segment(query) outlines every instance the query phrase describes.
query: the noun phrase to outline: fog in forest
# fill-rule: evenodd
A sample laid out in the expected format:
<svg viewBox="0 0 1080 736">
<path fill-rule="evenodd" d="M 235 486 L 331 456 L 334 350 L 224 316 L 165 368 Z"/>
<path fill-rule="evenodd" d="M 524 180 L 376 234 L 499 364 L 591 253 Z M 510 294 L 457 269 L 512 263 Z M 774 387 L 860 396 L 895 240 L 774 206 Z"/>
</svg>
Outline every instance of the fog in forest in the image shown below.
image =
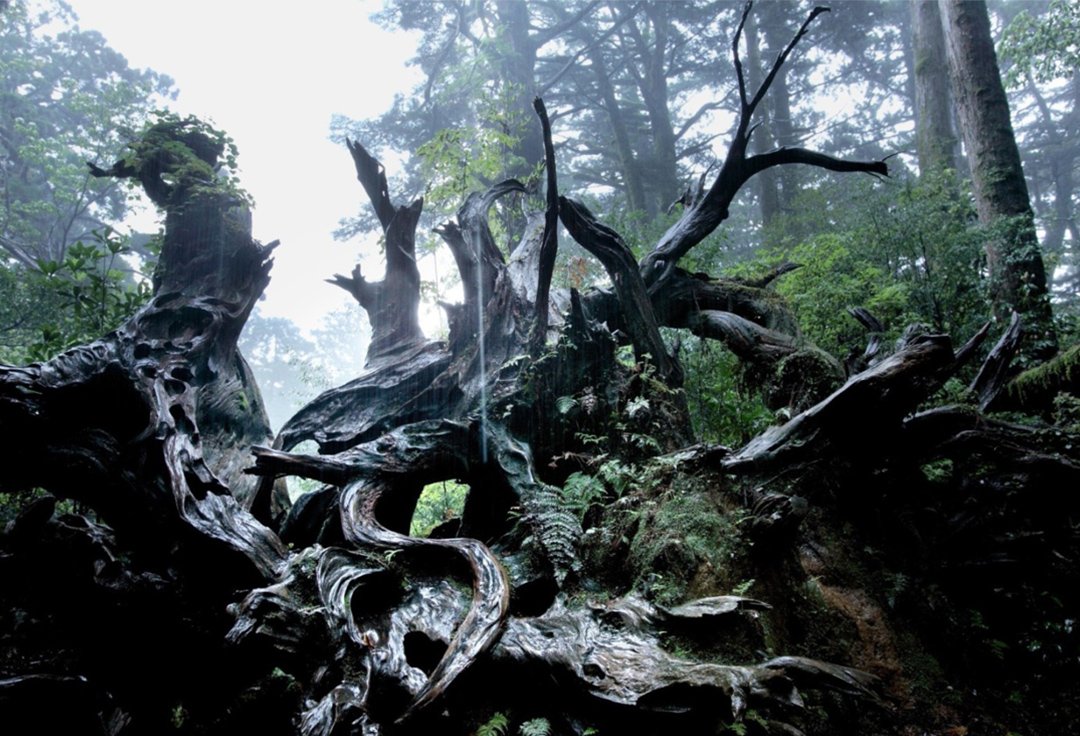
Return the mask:
<svg viewBox="0 0 1080 736">
<path fill-rule="evenodd" d="M 38 731 L 126 735 L 162 732 L 524 736 L 609 734 L 1056 733 L 1080 718 L 1074 687 L 1080 664 L 1080 504 L 1080 347 L 1080 6 L 1066 0 L 765 0 L 329 0 L 313 3 L 0 0 L 0 544 L 0 721 L 36 723 Z"/>
</svg>

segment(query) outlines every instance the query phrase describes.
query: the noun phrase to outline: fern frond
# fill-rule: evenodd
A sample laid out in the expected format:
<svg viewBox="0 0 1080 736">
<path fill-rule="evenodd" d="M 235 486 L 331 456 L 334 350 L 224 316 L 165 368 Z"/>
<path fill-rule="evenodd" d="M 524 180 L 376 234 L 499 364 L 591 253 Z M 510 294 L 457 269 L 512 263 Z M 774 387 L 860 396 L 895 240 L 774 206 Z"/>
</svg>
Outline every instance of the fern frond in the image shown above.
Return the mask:
<svg viewBox="0 0 1080 736">
<path fill-rule="evenodd" d="M 523 495 L 522 500 L 525 511 L 525 518 L 532 530 L 532 535 L 541 551 L 551 564 L 554 570 L 557 582 L 561 583 L 569 572 L 577 570 L 580 566 L 577 554 L 577 546 L 582 534 L 582 527 L 573 510 L 563 503 L 563 499 L 560 489 L 537 483 L 529 493 Z"/>
<path fill-rule="evenodd" d="M 509 720 L 506 715 L 501 712 L 496 712 L 489 720 L 477 729 L 476 736 L 504 736 L 509 724 Z"/>
<path fill-rule="evenodd" d="M 540 717 L 523 722 L 519 728 L 519 732 L 520 736 L 548 736 L 551 732 L 551 726 L 549 721 L 545 718 Z"/>
</svg>

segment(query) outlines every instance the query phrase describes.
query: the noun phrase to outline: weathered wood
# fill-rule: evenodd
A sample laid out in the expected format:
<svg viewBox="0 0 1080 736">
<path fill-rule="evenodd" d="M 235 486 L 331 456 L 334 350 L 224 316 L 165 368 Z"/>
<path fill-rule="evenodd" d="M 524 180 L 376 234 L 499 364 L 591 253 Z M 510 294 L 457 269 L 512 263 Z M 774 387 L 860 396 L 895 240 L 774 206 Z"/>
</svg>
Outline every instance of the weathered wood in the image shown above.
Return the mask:
<svg viewBox="0 0 1080 736">
<path fill-rule="evenodd" d="M 682 384 L 682 371 L 676 360 L 669 355 L 663 342 L 650 298 L 630 249 L 616 232 L 598 222 L 591 212 L 579 202 L 560 197 L 559 212 L 560 218 L 572 237 L 600 261 L 611 278 L 624 318 L 624 325 L 629 333 L 638 361 L 645 360 L 645 355 L 655 365 L 662 379 L 674 386 Z"/>
<path fill-rule="evenodd" d="M 534 101 L 534 107 L 542 127 L 545 156 L 546 186 L 546 203 L 542 243 L 539 255 L 536 302 L 534 311 L 535 319 L 531 341 L 532 352 L 537 358 L 546 341 L 548 322 L 550 288 L 554 270 L 558 247 L 559 198 L 557 185 L 556 164 L 550 124 L 544 102 L 538 96 Z"/>
<path fill-rule="evenodd" d="M 782 425 L 771 428 L 722 461 L 725 467 L 734 470 L 749 466 L 762 467 L 785 463 L 791 465 L 826 462 L 838 452 L 849 458 L 870 463 L 888 448 L 890 436 L 900 429 L 900 422 L 959 368 L 952 350 L 950 340 L 945 336 L 920 336 L 911 340 L 902 350 L 850 379 L 831 396 Z"/>
<path fill-rule="evenodd" d="M 984 410 L 992 404 L 1005 387 L 1010 375 L 1010 366 L 1019 348 L 1022 329 L 1020 315 L 1014 311 L 1008 327 L 991 350 L 967 392 L 975 397 L 980 408 Z"/>
<path fill-rule="evenodd" d="M 367 312 L 373 334 L 367 355 L 367 366 L 374 368 L 384 362 L 395 359 L 403 352 L 410 352 L 425 341 L 418 319 L 418 308 L 420 300 L 420 277 L 415 254 L 415 229 L 423 207 L 422 197 L 403 207 L 394 205 L 391 201 L 384 169 L 359 143 L 347 140 L 347 145 L 353 157 L 359 180 L 363 186 L 382 226 L 385 240 L 386 272 L 383 281 L 369 282 L 362 276 L 360 264 L 356 265 L 351 276 L 336 275 L 327 281 L 348 291 Z"/>
<path fill-rule="evenodd" d="M 970 408 L 913 413 L 980 346 L 985 329 L 954 355 L 948 338 L 910 329 L 892 355 L 858 373 L 827 398 L 733 452 L 717 446 L 685 448 L 680 402 L 678 366 L 660 340 L 659 325 L 681 327 L 721 341 L 783 391 L 791 408 L 818 400 L 821 389 L 792 388 L 804 355 L 816 356 L 826 379 L 843 376 L 838 362 L 805 343 L 790 310 L 765 289 L 786 267 L 748 283 L 687 274 L 675 262 L 721 220 L 730 198 L 753 172 L 789 162 L 884 174 L 881 162 L 851 164 L 789 149 L 745 157 L 751 117 L 782 64 L 819 11 L 813 12 L 751 99 L 739 69 L 742 116 L 729 159 L 712 187 L 686 199 L 687 216 L 640 265 L 623 242 L 581 207 L 557 196 L 548 122 L 548 203 L 506 260 L 486 224 L 495 200 L 524 188 L 512 180 L 471 196 L 442 231 L 465 283 L 465 304 L 454 306 L 450 342 L 426 341 L 416 325 L 418 278 L 413 247 L 421 202 L 395 207 L 381 166 L 358 144 L 348 143 L 359 177 L 387 237 L 387 275 L 373 284 L 358 271 L 335 279 L 368 310 L 377 339 L 365 374 L 318 397 L 287 423 L 272 447 L 254 449 L 255 467 L 244 475 L 238 458 L 269 439 L 253 420 L 236 430 L 252 383 L 234 341 L 268 277 L 270 250 L 253 242 L 232 192 L 171 214 L 159 291 L 150 305 L 116 333 L 43 364 L 0 368 L 0 490 L 25 494 L 38 486 L 91 507 L 102 523 L 57 514 L 52 496 L 29 505 L 0 536 L 4 596 L 55 598 L 73 635 L 48 660 L 51 672 L 8 671 L 9 663 L 34 661 L 25 650 L 0 662 L 0 700 L 71 698 L 78 713 L 111 732 L 168 730 L 181 717 L 190 732 L 462 733 L 475 731 L 495 710 L 548 717 L 553 732 L 713 733 L 746 719 L 746 729 L 793 734 L 804 687 L 823 687 L 879 704 L 878 680 L 850 665 L 866 660 L 888 678 L 892 696 L 910 698 L 908 675 L 884 659 L 917 618 L 945 625 L 967 599 L 940 597 L 942 614 L 899 599 L 904 581 L 933 573 L 928 558 L 996 571 L 1025 558 L 994 546 L 1002 528 L 1047 560 L 1065 570 L 1041 591 L 1075 579 L 1074 498 L 1063 500 L 1066 513 L 1038 515 L 1042 487 L 1072 488 L 1080 477 L 1069 429 L 1007 426 Z M 556 213 L 606 267 L 614 288 L 549 297 Z M 454 479 L 470 487 L 461 516 L 423 540 L 408 534 L 424 484 Z M 272 481 L 287 474 L 323 482 L 279 524 Z M 851 473 L 859 485 L 831 507 L 816 470 L 827 464 Z M 98 631 L 148 649 L 105 663 L 108 645 L 75 655 Z M 655 374 L 616 361 L 616 341 L 627 338 L 658 367 Z M 839 664 L 774 654 L 792 643 L 803 653 L 827 639 Z M 680 573 L 710 596 L 680 605 L 667 573 Z M 652 459 L 626 447 L 637 429 L 660 448 L 683 450 Z M 734 621 L 740 640 L 720 657 L 710 647 Z M 933 546 L 920 541 L 926 529 L 962 532 Z M 635 428 L 630 401 L 660 416 Z M 981 517 L 969 498 L 990 494 L 997 505 Z M 776 604 L 723 593 L 746 586 Z M 307 439 L 320 444 L 318 455 L 288 452 Z M 93 676 L 79 686 L 67 676 L 90 663 Z M 906 716 L 921 733 L 943 725 Z M 669 605 L 623 594 L 637 587 Z M 837 701 L 812 713 L 815 728 Z M 873 556 L 873 573 L 859 569 L 862 555 Z M 147 169 L 151 188 L 170 183 Z"/>
<path fill-rule="evenodd" d="M 362 550 L 393 551 L 437 548 L 451 550 L 465 558 L 472 572 L 473 597 L 467 614 L 429 679 L 412 694 L 412 700 L 399 717 L 405 719 L 437 699 L 451 682 L 491 646 L 501 633 L 509 608 L 509 586 L 504 569 L 485 544 L 474 539 L 419 539 L 408 536 L 408 525 L 423 483 L 453 477 L 468 477 L 471 463 L 484 462 L 468 451 L 475 444 L 467 426 L 445 421 L 411 426 L 385 435 L 375 442 L 358 446 L 333 457 L 310 457 L 257 448 L 255 472 L 262 474 L 290 474 L 313 478 L 341 486 L 340 509 L 346 541 Z"/>
<path fill-rule="evenodd" d="M 844 369 L 836 359 L 803 339 L 794 316 L 782 299 L 770 291 L 735 280 L 713 279 L 676 269 L 661 294 L 652 295 L 660 324 L 670 327 L 686 328 L 700 337 L 717 340 L 738 357 L 747 366 L 746 375 L 750 383 L 766 389 L 766 399 L 772 408 L 795 407 L 798 411 L 821 400 L 844 380 Z M 790 269 L 781 269 L 765 278 L 768 282 Z"/>
<path fill-rule="evenodd" d="M 845 370 L 849 376 L 856 374 L 879 361 L 882 345 L 884 326 L 874 315 L 864 308 L 856 307 L 847 310 L 850 315 L 866 328 L 869 334 L 867 345 L 860 355 L 854 348 L 845 361 Z"/>
</svg>

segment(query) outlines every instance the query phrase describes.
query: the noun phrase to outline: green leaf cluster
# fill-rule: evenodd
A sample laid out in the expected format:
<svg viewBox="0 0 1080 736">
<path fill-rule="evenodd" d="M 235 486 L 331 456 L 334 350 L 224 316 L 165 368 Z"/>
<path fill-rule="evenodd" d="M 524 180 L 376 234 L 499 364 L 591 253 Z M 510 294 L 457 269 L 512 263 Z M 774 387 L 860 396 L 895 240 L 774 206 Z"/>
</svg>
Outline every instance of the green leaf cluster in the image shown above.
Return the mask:
<svg viewBox="0 0 1080 736">
<path fill-rule="evenodd" d="M 505 85 L 496 90 L 486 88 L 480 89 L 476 112 L 478 120 L 475 126 L 446 128 L 437 131 L 433 137 L 416 150 L 422 175 L 428 183 L 425 196 L 437 210 L 449 213 L 455 210 L 469 193 L 482 191 L 498 181 L 508 178 L 528 167 L 527 162 L 514 152 L 521 141 L 525 111 L 516 110 L 514 105 L 519 92 L 511 85 Z M 530 175 L 538 177 L 538 169 Z"/>
<path fill-rule="evenodd" d="M 148 302 L 151 296 L 149 282 L 133 270 L 131 260 L 135 259 L 128 239 L 117 235 L 110 227 L 91 233 L 85 242 L 80 240 L 68 248 L 62 261 L 38 259 L 36 271 L 16 265 L 0 266 L 0 280 L 17 282 L 13 300 L 0 309 L 0 316 L 10 315 L 25 324 L 25 330 L 5 329 L 6 344 L 0 347 L 0 358 L 13 362 L 44 361 L 73 346 L 90 342 L 117 328 Z"/>
<path fill-rule="evenodd" d="M 1080 5 L 1073 0 L 1052 0 L 1044 14 L 1037 16 L 1030 14 L 1027 9 L 1021 11 L 1006 28 L 999 43 L 999 54 L 1013 63 L 1005 75 L 1006 84 L 1011 87 L 1022 87 L 1029 73 L 1035 82 L 1044 83 L 1071 78 L 1080 68 Z"/>
<path fill-rule="evenodd" d="M 922 323 L 935 332 L 966 339 L 984 323 L 988 314 L 985 259 L 982 247 L 987 235 L 977 224 L 970 196 L 961 190 L 951 171 L 936 178 L 926 177 L 920 182 L 904 181 L 897 184 L 827 186 L 804 193 L 797 208 L 805 214 L 784 218 L 769 232 L 770 249 L 765 257 L 738 270 L 744 274 L 758 274 L 786 259 L 804 266 L 780 279 L 774 289 L 789 301 L 808 340 L 839 357 L 866 345 L 865 329 L 847 314 L 847 308 L 865 307 L 886 325 L 886 338 L 895 339 L 909 323 Z"/>
<path fill-rule="evenodd" d="M 741 446 L 773 423 L 776 416 L 765 404 L 760 392 L 751 388 L 744 378 L 744 366 L 735 355 L 715 342 L 690 335 L 683 338 L 681 358 L 686 373 L 685 384 L 687 400 L 695 435 L 703 441 L 734 447 Z"/>
<path fill-rule="evenodd" d="M 605 486 L 597 477 L 581 472 L 574 472 L 567 478 L 562 487 L 561 494 L 565 506 L 576 515 L 579 521 L 583 523 L 588 512 L 593 506 L 599 504 L 605 496 Z"/>
<path fill-rule="evenodd" d="M 563 490 L 537 482 L 521 499 L 525 513 L 524 518 L 530 530 L 530 535 L 522 545 L 526 548 L 530 548 L 540 557 L 551 565 L 559 583 L 571 572 L 580 568 L 577 549 L 582 533 L 581 523 L 574 511 L 564 502 Z"/>
<path fill-rule="evenodd" d="M 158 206 L 168 209 L 180 206 L 190 198 L 211 195 L 225 195 L 248 207 L 255 205 L 252 198 L 239 184 L 237 169 L 238 150 L 232 138 L 223 131 L 194 116 L 182 117 L 167 110 L 155 110 L 135 141 L 129 143 L 119 164 L 120 175 L 139 179 Z"/>
<path fill-rule="evenodd" d="M 410 530 L 410 537 L 427 537 L 435 527 L 447 520 L 461 516 L 470 486 L 451 480 L 446 480 L 427 485 L 422 491 L 413 514 Z"/>
</svg>

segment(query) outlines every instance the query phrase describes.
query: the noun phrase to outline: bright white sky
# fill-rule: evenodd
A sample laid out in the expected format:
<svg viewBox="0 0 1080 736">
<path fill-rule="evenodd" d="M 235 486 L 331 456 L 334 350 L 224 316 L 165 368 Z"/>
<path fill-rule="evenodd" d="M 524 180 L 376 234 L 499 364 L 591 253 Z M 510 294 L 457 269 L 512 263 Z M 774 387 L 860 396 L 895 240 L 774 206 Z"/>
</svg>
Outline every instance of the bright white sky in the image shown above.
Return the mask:
<svg viewBox="0 0 1080 736">
<path fill-rule="evenodd" d="M 366 276 L 379 278 L 382 268 L 373 236 L 366 242 L 335 243 L 331 234 L 340 220 L 367 205 L 348 151 L 328 140 L 330 116 L 338 112 L 355 119 L 375 117 L 389 107 L 396 92 L 409 92 L 420 72 L 404 65 L 416 43 L 404 34 L 388 34 L 367 19 L 382 6 L 381 0 L 310 0 L 306 2 L 218 0 L 69 0 L 84 29 L 95 29 L 135 67 L 150 68 L 173 77 L 180 94 L 170 107 L 180 114 L 194 114 L 210 121 L 233 137 L 239 150 L 241 184 L 255 197 L 254 236 L 265 243 L 279 238 L 271 282 L 260 308 L 265 315 L 289 317 L 306 329 L 317 327 L 322 314 L 354 302 L 340 289 L 322 281 L 336 273 L 348 274 L 361 253 Z M 140 220 L 141 230 L 154 228 Z"/>
</svg>

